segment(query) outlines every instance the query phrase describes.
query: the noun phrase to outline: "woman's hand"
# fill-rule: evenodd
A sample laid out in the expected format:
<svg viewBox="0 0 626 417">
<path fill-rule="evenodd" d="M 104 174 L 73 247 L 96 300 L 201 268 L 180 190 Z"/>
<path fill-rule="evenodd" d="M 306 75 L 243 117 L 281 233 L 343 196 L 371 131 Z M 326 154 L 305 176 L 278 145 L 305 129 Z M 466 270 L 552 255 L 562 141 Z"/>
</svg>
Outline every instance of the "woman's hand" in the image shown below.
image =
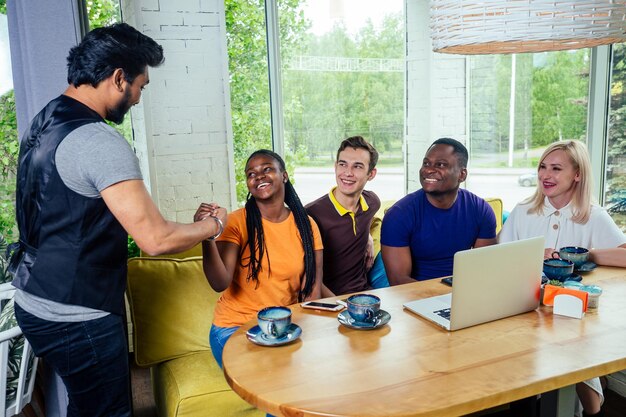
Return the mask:
<svg viewBox="0 0 626 417">
<path fill-rule="evenodd" d="M 548 259 L 553 258 L 552 253 L 557 249 L 551 248 L 545 248 L 544 251 L 544 259 Z"/>
<path fill-rule="evenodd" d="M 223 224 L 225 225 L 227 221 L 227 213 L 226 209 L 221 207 L 216 203 L 201 203 L 199 207 L 194 215 L 194 222 L 200 221 L 204 220 L 209 217 L 215 217 L 222 221 Z"/>
</svg>

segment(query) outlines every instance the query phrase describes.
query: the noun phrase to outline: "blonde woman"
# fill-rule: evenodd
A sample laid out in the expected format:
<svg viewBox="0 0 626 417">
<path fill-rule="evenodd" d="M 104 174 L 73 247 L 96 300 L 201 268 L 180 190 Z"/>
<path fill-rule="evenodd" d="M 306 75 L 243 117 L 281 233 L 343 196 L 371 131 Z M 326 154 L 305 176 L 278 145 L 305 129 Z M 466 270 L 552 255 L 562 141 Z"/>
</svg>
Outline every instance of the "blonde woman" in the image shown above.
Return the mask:
<svg viewBox="0 0 626 417">
<path fill-rule="evenodd" d="M 579 141 L 572 140 L 553 143 L 547 147 L 540 159 L 538 167 L 538 182 L 536 191 L 533 195 L 516 206 L 503 226 L 498 238 L 500 243 L 538 236 L 545 236 L 546 240 L 545 258 L 550 257 L 553 251 L 565 246 L 578 246 L 590 249 L 590 261 L 600 265 L 626 267 L 626 237 L 604 209 L 593 202 L 591 196 L 592 182 L 589 156 L 585 145 Z M 598 377 L 576 385 L 576 390 L 584 411 L 584 415 L 601 415 L 601 406 L 604 398 Z"/>
</svg>

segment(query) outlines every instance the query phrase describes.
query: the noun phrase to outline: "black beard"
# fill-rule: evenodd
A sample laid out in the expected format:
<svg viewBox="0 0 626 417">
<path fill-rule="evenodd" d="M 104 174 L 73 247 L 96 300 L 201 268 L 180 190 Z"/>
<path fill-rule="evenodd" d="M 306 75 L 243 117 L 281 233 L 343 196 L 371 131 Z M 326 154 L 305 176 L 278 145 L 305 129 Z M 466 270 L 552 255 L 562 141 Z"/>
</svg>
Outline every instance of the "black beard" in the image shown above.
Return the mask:
<svg viewBox="0 0 626 417">
<path fill-rule="evenodd" d="M 107 111 L 106 119 L 118 125 L 122 123 L 126 114 L 129 110 L 131 106 L 129 105 L 130 99 L 130 89 L 126 89 L 123 97 L 120 103 L 117 104 L 114 108 Z"/>
</svg>

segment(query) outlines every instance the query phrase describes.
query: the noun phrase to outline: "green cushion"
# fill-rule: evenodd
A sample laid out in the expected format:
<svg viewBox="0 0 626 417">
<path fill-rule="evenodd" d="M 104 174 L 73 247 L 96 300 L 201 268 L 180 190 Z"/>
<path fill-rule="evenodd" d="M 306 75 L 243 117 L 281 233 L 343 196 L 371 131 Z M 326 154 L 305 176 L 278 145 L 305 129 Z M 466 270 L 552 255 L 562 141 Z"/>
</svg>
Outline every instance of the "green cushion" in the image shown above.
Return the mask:
<svg viewBox="0 0 626 417">
<path fill-rule="evenodd" d="M 201 256 L 183 259 L 143 258 L 129 258 L 128 265 L 128 286 L 127 290 L 133 325 L 133 338 L 136 363 L 141 366 L 150 366 L 167 360 L 184 356 L 200 351 L 210 351 L 208 336 L 213 317 L 213 310 L 219 294 L 212 290 L 203 273 Z"/>
<path fill-rule="evenodd" d="M 241 417 L 248 416 L 265 416 L 265 413 L 255 408 L 239 397 L 235 392 L 231 390 L 210 351 L 203 351 L 162 363 L 152 368 L 153 390 L 159 416 L 193 417 L 200 416 Z"/>
</svg>

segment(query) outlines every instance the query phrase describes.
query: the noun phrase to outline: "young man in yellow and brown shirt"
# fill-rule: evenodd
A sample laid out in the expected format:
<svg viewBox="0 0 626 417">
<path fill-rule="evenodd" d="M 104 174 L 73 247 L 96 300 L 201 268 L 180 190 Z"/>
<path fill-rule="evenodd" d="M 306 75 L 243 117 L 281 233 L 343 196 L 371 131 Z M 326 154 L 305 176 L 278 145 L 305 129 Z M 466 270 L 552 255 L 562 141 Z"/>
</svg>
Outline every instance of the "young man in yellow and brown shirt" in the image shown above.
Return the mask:
<svg viewBox="0 0 626 417">
<path fill-rule="evenodd" d="M 308 213 L 318 224 L 324 245 L 324 266 L 322 296 L 324 297 L 362 291 L 369 289 L 367 273 L 374 260 L 372 242 L 369 232 L 373 217 L 380 207 L 380 201 L 374 192 L 364 190 L 365 185 L 375 177 L 378 154 L 375 148 L 359 135 L 343 140 L 338 151 L 335 166 L 336 186 L 327 194 L 310 203 L 306 207 Z"/>
</svg>

